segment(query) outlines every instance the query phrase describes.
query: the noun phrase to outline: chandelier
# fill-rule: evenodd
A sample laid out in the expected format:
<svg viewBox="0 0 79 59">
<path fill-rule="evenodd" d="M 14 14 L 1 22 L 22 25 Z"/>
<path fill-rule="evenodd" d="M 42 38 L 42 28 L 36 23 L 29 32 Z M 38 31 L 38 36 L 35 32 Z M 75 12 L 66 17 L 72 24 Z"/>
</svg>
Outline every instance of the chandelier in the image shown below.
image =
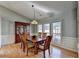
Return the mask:
<svg viewBox="0 0 79 59">
<path fill-rule="evenodd" d="M 35 9 L 33 4 L 32 6 L 34 9 L 34 20 L 30 23 L 33 24 L 38 24 L 38 23 L 35 19 Z"/>
</svg>

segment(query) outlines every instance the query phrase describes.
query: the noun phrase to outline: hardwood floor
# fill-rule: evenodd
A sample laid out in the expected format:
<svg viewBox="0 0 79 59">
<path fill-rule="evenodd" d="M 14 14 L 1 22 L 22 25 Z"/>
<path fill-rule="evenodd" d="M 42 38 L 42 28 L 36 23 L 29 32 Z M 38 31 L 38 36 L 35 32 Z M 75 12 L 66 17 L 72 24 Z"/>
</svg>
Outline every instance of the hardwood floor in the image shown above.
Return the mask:
<svg viewBox="0 0 79 59">
<path fill-rule="evenodd" d="M 20 43 L 16 44 L 14 44 L 5 46 L 1 48 L 0 49 L 0 58 L 7 58 L 5 57 L 12 58 L 43 58 L 43 52 L 42 51 L 40 52 L 36 55 L 34 55 L 32 51 L 29 51 L 29 55 L 27 56 L 26 57 L 26 53 L 24 53 L 20 47 Z M 51 53 L 49 57 L 48 50 L 46 52 L 46 57 L 49 58 L 77 58 L 79 56 L 77 54 L 63 49 L 59 49 L 61 48 L 51 46 Z"/>
</svg>

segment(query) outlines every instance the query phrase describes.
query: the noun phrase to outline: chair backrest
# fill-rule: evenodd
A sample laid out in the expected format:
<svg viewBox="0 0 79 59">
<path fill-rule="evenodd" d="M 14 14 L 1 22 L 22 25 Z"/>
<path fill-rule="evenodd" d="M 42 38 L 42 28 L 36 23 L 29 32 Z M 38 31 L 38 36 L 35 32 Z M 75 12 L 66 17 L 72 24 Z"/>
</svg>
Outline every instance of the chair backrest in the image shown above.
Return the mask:
<svg viewBox="0 0 79 59">
<path fill-rule="evenodd" d="M 30 33 L 28 31 L 26 34 L 27 39 L 30 39 Z"/>
<path fill-rule="evenodd" d="M 45 41 L 44 48 L 45 50 L 49 48 L 50 47 L 50 43 L 52 39 L 52 36 L 47 36 Z"/>
<path fill-rule="evenodd" d="M 38 36 L 34 35 L 33 34 L 32 39 L 37 39 L 37 37 Z"/>
<path fill-rule="evenodd" d="M 42 38 L 46 38 L 47 34 L 48 33 L 42 33 Z"/>
<path fill-rule="evenodd" d="M 27 36 L 26 35 L 28 34 L 24 33 L 23 34 L 19 34 L 21 42 L 26 43 Z"/>
<path fill-rule="evenodd" d="M 39 38 L 41 38 L 42 34 L 40 31 L 38 34 Z"/>
</svg>

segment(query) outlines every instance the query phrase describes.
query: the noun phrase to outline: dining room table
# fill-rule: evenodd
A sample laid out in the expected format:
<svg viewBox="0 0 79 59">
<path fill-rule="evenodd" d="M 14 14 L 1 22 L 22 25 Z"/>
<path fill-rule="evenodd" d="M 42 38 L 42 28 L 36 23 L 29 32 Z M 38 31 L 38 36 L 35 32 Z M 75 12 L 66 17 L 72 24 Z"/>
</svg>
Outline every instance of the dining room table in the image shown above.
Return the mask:
<svg viewBox="0 0 79 59">
<path fill-rule="evenodd" d="M 44 43 L 45 39 L 41 38 L 33 39 L 29 38 L 31 39 L 28 39 L 28 41 L 32 42 L 34 46 L 34 54 L 38 54 L 38 52 L 39 44 L 40 44 Z"/>
</svg>

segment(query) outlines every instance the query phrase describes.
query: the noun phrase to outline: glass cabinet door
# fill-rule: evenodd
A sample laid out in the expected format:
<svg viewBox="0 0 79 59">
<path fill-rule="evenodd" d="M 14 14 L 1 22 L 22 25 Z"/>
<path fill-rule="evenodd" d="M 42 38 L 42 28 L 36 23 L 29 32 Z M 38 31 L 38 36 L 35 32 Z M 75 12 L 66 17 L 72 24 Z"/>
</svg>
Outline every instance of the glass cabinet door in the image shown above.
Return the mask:
<svg viewBox="0 0 79 59">
<path fill-rule="evenodd" d="M 25 23 L 21 22 L 15 22 L 15 43 L 17 43 L 21 42 L 19 35 L 19 34 L 28 33 L 29 36 L 30 34 L 30 24 Z"/>
</svg>

